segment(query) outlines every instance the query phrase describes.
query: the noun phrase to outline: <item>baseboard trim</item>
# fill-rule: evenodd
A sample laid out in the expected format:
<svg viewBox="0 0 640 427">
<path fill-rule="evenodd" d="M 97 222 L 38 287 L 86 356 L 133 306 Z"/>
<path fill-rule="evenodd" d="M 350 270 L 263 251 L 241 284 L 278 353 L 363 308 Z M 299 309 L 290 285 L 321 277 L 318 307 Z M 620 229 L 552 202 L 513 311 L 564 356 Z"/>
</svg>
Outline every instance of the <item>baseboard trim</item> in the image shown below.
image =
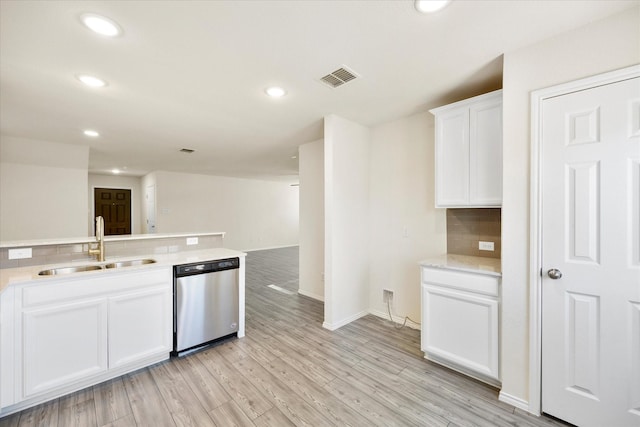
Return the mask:
<svg viewBox="0 0 640 427">
<path fill-rule="evenodd" d="M 387 312 L 382 311 L 373 309 L 370 309 L 368 313 L 384 319 L 389 320 L 389 316 Z M 393 315 L 392 317 L 394 322 L 395 323 L 400 325 L 404 323 L 404 317 L 397 316 Z M 421 326 L 417 325 L 410 321 L 407 321 L 406 326 L 412 329 L 421 330 Z"/>
<path fill-rule="evenodd" d="M 500 391 L 498 399 L 502 402 L 509 404 L 515 407 L 523 410 L 530 413 L 529 403 L 528 401 L 518 397 L 513 396 L 502 391 Z M 539 414 L 533 414 L 536 415 L 541 415 Z"/>
<path fill-rule="evenodd" d="M 338 322 L 333 323 L 323 322 L 323 328 L 333 331 L 360 318 L 365 316 L 370 313 L 366 310 L 359 313 L 353 315 Z"/>
<path fill-rule="evenodd" d="M 29 408 L 70 394 L 75 392 L 104 382 L 121 376 L 126 374 L 164 361 L 170 358 L 169 349 L 166 352 L 158 353 L 141 360 L 136 361 L 121 367 L 111 369 L 111 370 L 86 378 L 77 381 L 42 393 L 34 397 L 29 398 L 3 408 L 0 412 L 0 418 Z"/>
<path fill-rule="evenodd" d="M 300 295 L 314 299 L 319 301 L 324 302 L 324 296 L 317 295 L 307 291 L 299 289 L 298 292 Z"/>
</svg>

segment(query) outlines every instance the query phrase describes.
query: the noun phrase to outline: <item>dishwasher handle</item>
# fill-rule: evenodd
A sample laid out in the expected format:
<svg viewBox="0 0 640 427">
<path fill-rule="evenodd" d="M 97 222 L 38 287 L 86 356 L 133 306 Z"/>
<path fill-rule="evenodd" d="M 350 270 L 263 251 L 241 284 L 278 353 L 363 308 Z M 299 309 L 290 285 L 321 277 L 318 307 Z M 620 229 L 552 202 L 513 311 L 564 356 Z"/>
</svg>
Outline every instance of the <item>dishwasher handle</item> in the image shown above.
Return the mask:
<svg viewBox="0 0 640 427">
<path fill-rule="evenodd" d="M 190 266 L 185 266 L 185 268 L 181 271 L 184 273 L 200 272 L 204 271 L 205 267 L 205 264 L 198 264 L 200 265 Z"/>
<path fill-rule="evenodd" d="M 239 268 L 239 258 L 228 258 L 230 259 L 225 259 L 200 263 L 177 265 L 174 268 L 176 277 L 180 277 L 226 270 L 235 269 Z"/>
</svg>

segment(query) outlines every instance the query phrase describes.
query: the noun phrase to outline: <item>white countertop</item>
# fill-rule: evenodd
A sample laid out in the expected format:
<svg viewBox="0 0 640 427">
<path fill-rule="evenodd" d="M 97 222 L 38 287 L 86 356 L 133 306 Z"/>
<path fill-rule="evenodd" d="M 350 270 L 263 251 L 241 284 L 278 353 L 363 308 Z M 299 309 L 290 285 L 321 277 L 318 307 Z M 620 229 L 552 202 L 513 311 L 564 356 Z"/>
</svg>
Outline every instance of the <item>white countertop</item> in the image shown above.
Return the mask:
<svg viewBox="0 0 640 427">
<path fill-rule="evenodd" d="M 36 246 L 54 245 L 77 244 L 95 242 L 95 236 L 86 236 L 88 237 L 66 238 L 57 238 L 41 239 L 27 240 L 5 241 L 0 241 L 0 249 L 5 248 L 14 248 Z M 142 234 L 105 236 L 105 242 L 111 242 L 133 240 L 150 239 L 173 238 L 200 236 L 212 236 L 219 235 L 224 237 L 225 232 L 203 232 L 197 233 L 192 233 Z"/>
<path fill-rule="evenodd" d="M 30 281 L 43 281 L 68 277 L 77 277 L 81 276 L 92 277 L 96 275 L 101 275 L 138 270 L 149 268 L 162 267 L 238 257 L 245 257 L 246 253 L 225 248 L 215 248 L 210 249 L 163 254 L 142 255 L 122 257 L 107 257 L 104 262 L 94 262 L 81 261 L 56 264 L 0 269 L 0 293 L 9 286 Z M 114 262 L 148 258 L 155 259 L 155 263 L 137 266 L 124 267 L 115 269 L 80 272 L 63 275 L 43 276 L 37 275 L 40 271 L 53 268 L 86 265 L 100 265 Z M 205 235 L 200 232 L 199 236 Z"/>
<path fill-rule="evenodd" d="M 461 271 L 497 276 L 501 277 L 501 260 L 499 259 L 482 257 L 447 254 L 437 256 L 428 258 L 420 262 L 420 265 L 427 267 Z"/>
</svg>

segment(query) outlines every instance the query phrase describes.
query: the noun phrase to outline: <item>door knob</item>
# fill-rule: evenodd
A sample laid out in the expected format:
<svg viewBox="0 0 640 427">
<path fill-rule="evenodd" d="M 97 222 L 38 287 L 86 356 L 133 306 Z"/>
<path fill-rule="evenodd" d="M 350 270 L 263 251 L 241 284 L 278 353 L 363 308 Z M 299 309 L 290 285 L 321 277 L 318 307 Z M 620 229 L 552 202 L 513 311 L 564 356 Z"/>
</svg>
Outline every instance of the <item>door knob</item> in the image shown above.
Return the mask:
<svg viewBox="0 0 640 427">
<path fill-rule="evenodd" d="M 549 269 L 547 273 L 550 278 L 556 280 L 561 278 L 562 276 L 562 274 L 560 270 L 556 269 Z"/>
</svg>

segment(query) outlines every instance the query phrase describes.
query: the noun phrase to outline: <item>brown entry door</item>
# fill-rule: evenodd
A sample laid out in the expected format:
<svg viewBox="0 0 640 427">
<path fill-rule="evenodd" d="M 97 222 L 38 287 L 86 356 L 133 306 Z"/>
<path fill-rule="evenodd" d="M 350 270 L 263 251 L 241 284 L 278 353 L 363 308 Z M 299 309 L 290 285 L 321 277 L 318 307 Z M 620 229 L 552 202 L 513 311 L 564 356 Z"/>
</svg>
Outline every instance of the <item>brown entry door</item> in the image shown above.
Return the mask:
<svg viewBox="0 0 640 427">
<path fill-rule="evenodd" d="M 94 188 L 95 211 L 95 215 L 104 217 L 104 235 L 116 235 L 131 234 L 131 190 L 125 189 Z"/>
</svg>

